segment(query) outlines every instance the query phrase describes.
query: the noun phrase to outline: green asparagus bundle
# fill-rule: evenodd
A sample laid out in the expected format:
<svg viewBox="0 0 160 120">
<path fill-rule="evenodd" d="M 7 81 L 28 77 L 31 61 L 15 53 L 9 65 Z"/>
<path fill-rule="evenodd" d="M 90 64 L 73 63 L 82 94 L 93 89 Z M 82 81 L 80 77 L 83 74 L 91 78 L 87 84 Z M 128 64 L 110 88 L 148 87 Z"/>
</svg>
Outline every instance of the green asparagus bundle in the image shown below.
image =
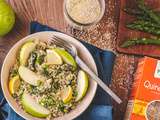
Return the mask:
<svg viewBox="0 0 160 120">
<path fill-rule="evenodd" d="M 146 6 L 144 2 L 144 0 L 137 0 L 137 4 L 138 8 L 137 9 L 127 8 L 124 9 L 125 12 L 131 15 L 133 15 L 137 17 L 137 20 L 132 22 L 133 23 L 126 24 L 126 27 L 130 29 L 137 30 L 149 33 L 155 35 L 160 36 L 160 12 L 154 11 Z M 133 38 L 132 40 L 132 38 L 127 40 L 119 47 L 126 48 L 131 46 L 140 45 L 160 45 L 160 38 Z"/>
<path fill-rule="evenodd" d="M 155 13 L 152 9 L 150 9 L 145 5 L 144 0 L 139 0 L 137 1 L 138 5 L 138 8 L 144 12 L 144 14 L 148 15 L 150 18 L 150 19 L 154 21 L 155 23 L 160 24 L 160 16 Z"/>
<path fill-rule="evenodd" d="M 137 21 L 135 21 L 126 25 L 126 27 L 134 30 L 137 30 L 150 33 L 154 35 L 160 35 L 160 26 L 156 24 L 149 21 L 139 20 Z"/>
<path fill-rule="evenodd" d="M 125 48 L 127 48 L 131 46 L 140 45 L 160 45 L 160 38 L 155 39 L 151 38 L 132 38 L 134 39 L 129 39 L 123 43 L 122 44 L 120 47 Z"/>
</svg>

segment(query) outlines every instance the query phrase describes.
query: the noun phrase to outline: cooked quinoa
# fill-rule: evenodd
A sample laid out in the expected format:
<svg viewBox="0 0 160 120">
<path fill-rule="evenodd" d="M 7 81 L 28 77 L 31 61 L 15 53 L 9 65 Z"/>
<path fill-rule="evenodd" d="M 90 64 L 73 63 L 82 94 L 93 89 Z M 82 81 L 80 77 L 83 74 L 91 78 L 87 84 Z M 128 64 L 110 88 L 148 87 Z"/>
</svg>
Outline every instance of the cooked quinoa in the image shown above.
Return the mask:
<svg viewBox="0 0 160 120">
<path fill-rule="evenodd" d="M 46 49 L 53 48 L 57 47 L 54 45 L 50 45 L 43 42 L 40 42 L 40 43 L 36 45 L 36 49 L 34 49 L 31 53 L 27 61 L 26 67 L 37 74 L 43 76 L 43 77 L 45 81 L 44 82 L 40 82 L 38 86 L 33 86 L 21 79 L 21 83 L 18 91 L 12 95 L 21 107 L 23 108 L 21 101 L 21 98 L 24 91 L 27 91 L 37 102 L 38 103 L 48 109 L 51 113 L 47 118 L 49 119 L 61 116 L 69 112 L 76 107 L 77 103 L 75 99 L 77 95 L 77 89 L 76 91 L 77 85 L 77 77 L 78 69 L 75 70 L 72 66 L 63 62 L 63 64 L 59 65 L 55 65 L 53 64 L 49 65 L 45 64 L 46 60 L 45 59 L 46 54 Z M 71 101 L 67 103 L 63 103 L 61 96 L 61 91 L 67 87 L 71 86 L 73 92 Z M 10 73 L 10 78 L 11 78 L 18 74 L 19 61 L 17 58 L 16 64 L 11 68 Z"/>
</svg>

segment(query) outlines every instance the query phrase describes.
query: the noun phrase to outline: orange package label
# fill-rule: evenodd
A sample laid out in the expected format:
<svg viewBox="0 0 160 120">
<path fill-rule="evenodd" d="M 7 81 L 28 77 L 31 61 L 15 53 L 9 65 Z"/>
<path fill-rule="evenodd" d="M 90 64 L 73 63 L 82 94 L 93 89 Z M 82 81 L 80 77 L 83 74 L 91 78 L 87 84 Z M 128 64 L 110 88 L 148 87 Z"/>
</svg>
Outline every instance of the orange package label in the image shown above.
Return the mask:
<svg viewBox="0 0 160 120">
<path fill-rule="evenodd" d="M 128 103 L 126 111 L 125 120 L 160 120 L 160 60 L 148 57 L 142 58 L 139 62 L 136 73 L 135 72 L 134 80 L 130 97 Z"/>
</svg>

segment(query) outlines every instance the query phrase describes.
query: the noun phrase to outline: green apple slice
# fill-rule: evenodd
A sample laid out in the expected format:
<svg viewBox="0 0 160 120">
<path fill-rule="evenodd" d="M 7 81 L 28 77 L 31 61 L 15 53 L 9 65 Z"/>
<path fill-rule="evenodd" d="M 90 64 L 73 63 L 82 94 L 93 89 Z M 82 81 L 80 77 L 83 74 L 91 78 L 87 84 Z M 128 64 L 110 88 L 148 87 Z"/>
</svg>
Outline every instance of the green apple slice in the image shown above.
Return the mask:
<svg viewBox="0 0 160 120">
<path fill-rule="evenodd" d="M 22 66 L 20 66 L 18 70 L 20 77 L 26 82 L 34 86 L 38 86 L 40 82 L 44 81 L 43 80 L 41 77 L 26 67 Z"/>
<path fill-rule="evenodd" d="M 72 65 L 76 70 L 77 66 L 75 59 L 72 57 L 73 56 L 69 54 L 66 50 L 59 48 L 55 48 L 54 50 L 60 55 L 64 62 L 71 65 Z"/>
<path fill-rule="evenodd" d="M 36 100 L 32 98 L 33 97 L 28 94 L 29 93 L 24 92 L 22 96 L 22 104 L 24 108 L 25 111 L 33 116 L 43 118 L 47 117 L 50 113 L 50 111 L 42 106 L 36 102 Z"/>
<path fill-rule="evenodd" d="M 60 55 L 53 49 L 49 49 L 45 51 L 47 52 L 47 54 L 46 58 L 47 64 L 57 64 L 58 65 L 63 63 L 63 61 Z"/>
<path fill-rule="evenodd" d="M 89 77 L 88 76 L 84 71 L 80 70 L 78 73 L 77 82 L 77 90 L 78 94 L 76 98 L 76 101 L 80 101 L 85 95 L 87 91 L 89 82 Z"/>
<path fill-rule="evenodd" d="M 21 65 L 25 65 L 27 62 L 27 60 L 31 52 L 35 49 L 36 45 L 37 44 L 31 41 L 30 41 L 28 42 L 27 42 L 22 46 L 20 50 L 20 53 L 19 58 L 20 56 L 19 60 Z"/>
</svg>

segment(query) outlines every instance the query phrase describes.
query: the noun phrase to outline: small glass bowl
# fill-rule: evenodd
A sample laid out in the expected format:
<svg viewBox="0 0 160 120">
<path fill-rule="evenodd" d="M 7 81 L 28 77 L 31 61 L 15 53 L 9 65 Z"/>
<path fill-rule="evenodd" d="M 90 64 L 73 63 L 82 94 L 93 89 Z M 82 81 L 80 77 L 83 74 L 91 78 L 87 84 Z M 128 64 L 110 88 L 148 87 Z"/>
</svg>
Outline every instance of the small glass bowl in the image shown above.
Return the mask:
<svg viewBox="0 0 160 120">
<path fill-rule="evenodd" d="M 68 13 L 66 7 L 67 0 L 64 0 L 63 7 L 64 16 L 69 25 L 76 29 L 81 30 L 86 29 L 92 26 L 97 24 L 102 18 L 104 14 L 105 10 L 105 0 L 99 0 L 100 5 L 101 9 L 101 12 L 99 16 L 94 22 L 87 24 L 85 24 L 79 23 L 72 19 L 72 18 Z"/>
</svg>

